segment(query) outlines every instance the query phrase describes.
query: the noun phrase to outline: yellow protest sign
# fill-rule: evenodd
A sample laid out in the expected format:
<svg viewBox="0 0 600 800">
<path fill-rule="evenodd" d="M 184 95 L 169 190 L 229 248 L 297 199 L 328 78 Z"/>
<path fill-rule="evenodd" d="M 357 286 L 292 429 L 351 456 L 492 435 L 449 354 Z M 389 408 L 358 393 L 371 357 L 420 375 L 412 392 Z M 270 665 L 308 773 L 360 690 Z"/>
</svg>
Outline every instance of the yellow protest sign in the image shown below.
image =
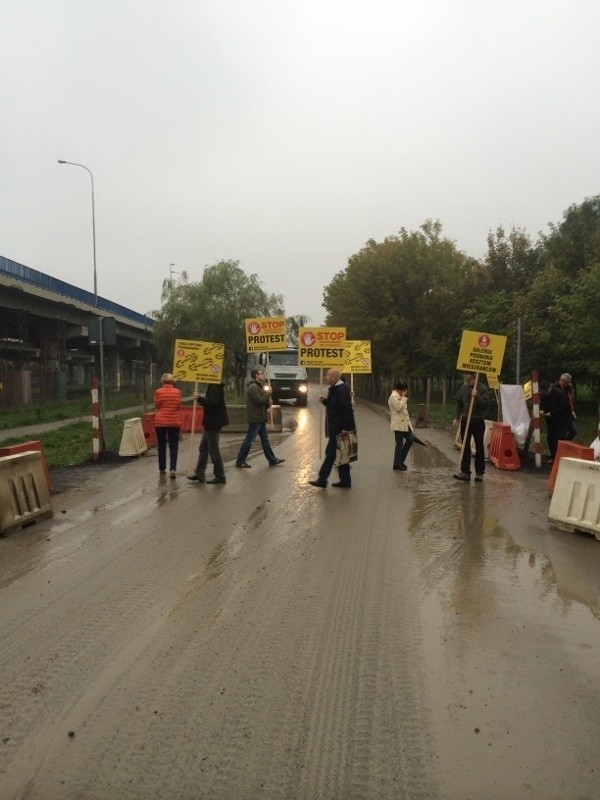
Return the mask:
<svg viewBox="0 0 600 800">
<path fill-rule="evenodd" d="M 346 327 L 300 327 L 298 338 L 298 359 L 299 365 L 318 367 L 337 367 L 341 369 L 344 363 L 344 358 L 346 338 Z"/>
<path fill-rule="evenodd" d="M 494 390 L 498 390 L 500 385 L 499 379 L 497 375 L 487 374 L 487 381 L 489 388 Z"/>
<path fill-rule="evenodd" d="M 245 320 L 246 342 L 246 348 L 248 353 L 286 349 L 286 325 L 284 317 L 270 317 L 268 318 L 250 318 Z"/>
<path fill-rule="evenodd" d="M 173 367 L 172 372 L 175 380 L 206 383 L 221 383 L 222 375 L 225 344 L 191 340 L 175 339 Z"/>
<path fill-rule="evenodd" d="M 345 348 L 343 371 L 344 373 L 365 374 L 372 372 L 371 346 L 371 340 L 347 340 Z"/>
<path fill-rule="evenodd" d="M 499 376 L 501 370 L 507 338 L 506 336 L 463 330 L 461 344 L 457 364 L 457 370 L 462 371 L 482 373 Z"/>
<path fill-rule="evenodd" d="M 533 395 L 532 385 L 532 381 L 530 380 L 523 384 L 523 388 L 524 394 L 526 400 L 531 400 Z"/>
</svg>

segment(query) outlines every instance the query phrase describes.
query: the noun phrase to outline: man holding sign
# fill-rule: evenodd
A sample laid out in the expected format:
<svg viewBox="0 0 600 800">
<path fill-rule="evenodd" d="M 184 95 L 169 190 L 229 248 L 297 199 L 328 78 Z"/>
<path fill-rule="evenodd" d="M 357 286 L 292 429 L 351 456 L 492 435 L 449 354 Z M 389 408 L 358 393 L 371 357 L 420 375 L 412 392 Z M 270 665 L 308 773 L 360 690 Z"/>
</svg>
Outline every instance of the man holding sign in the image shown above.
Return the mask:
<svg viewBox="0 0 600 800">
<path fill-rule="evenodd" d="M 453 422 L 454 426 L 460 426 L 462 440 L 461 461 L 461 472 L 453 475 L 454 479 L 470 482 L 471 466 L 471 435 L 475 442 L 475 481 L 482 482 L 485 469 L 485 454 L 484 445 L 485 419 L 488 403 L 488 388 L 479 382 L 479 376 L 482 372 L 491 379 L 497 379 L 500 374 L 507 338 L 502 335 L 465 330 L 462 335 L 457 365 L 457 369 L 463 372 L 464 382 L 457 398 L 456 417 Z"/>
<path fill-rule="evenodd" d="M 455 479 L 469 482 L 471 475 L 471 435 L 475 442 L 475 481 L 482 482 L 485 469 L 485 453 L 484 448 L 485 416 L 488 404 L 488 391 L 486 386 L 477 380 L 477 372 L 464 372 L 464 381 L 457 397 L 456 410 L 456 417 L 453 421 L 454 426 L 460 425 L 462 443 L 461 472 L 453 475 Z"/>
</svg>

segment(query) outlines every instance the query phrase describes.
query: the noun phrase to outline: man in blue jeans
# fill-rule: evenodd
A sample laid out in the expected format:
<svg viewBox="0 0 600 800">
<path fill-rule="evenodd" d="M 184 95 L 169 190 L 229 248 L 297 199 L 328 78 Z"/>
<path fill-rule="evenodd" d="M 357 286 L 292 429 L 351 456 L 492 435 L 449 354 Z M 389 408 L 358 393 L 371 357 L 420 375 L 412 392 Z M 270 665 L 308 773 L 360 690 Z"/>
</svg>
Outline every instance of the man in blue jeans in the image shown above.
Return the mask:
<svg viewBox="0 0 600 800">
<path fill-rule="evenodd" d="M 265 385 L 263 370 L 253 369 L 251 373 L 251 380 L 248 384 L 247 390 L 246 409 L 248 427 L 246 436 L 240 448 L 235 464 L 236 468 L 248 468 L 252 466 L 245 462 L 253 442 L 257 435 L 260 437 L 262 448 L 270 466 L 276 466 L 283 463 L 286 459 L 280 459 L 275 456 L 270 443 L 267 427 L 267 410 L 271 404 L 270 387 Z"/>
</svg>

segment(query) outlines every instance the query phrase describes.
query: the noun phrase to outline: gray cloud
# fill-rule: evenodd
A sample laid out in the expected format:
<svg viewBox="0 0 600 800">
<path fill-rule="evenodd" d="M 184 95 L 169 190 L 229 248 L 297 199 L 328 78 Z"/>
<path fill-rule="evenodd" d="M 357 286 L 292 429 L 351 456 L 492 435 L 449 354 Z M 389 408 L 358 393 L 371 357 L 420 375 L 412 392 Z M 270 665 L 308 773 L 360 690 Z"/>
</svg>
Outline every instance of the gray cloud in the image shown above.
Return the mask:
<svg viewBox="0 0 600 800">
<path fill-rule="evenodd" d="M 597 2 L 403 2 L 218 0 L 214 2 L 63 2 L 23 0 L 1 6 L 2 192 L 0 202 L 0 254 L 86 288 L 92 285 L 90 180 L 85 171 L 55 163 L 60 158 L 84 164 L 94 172 L 99 293 L 142 312 L 159 307 L 161 286 L 171 263 L 197 281 L 204 267 L 220 259 L 236 259 L 247 273 L 257 273 L 267 291 L 284 294 L 287 314 L 308 313 L 315 325 L 323 322 L 322 288 L 367 241 L 417 227 L 428 218 L 440 218 L 445 233 L 470 255 L 483 256 L 487 233 L 499 224 L 523 226 L 533 237 L 550 222 L 558 222 L 567 206 L 598 192 L 600 116 L 596 100 L 600 60 L 596 41 L 600 12 Z"/>
</svg>

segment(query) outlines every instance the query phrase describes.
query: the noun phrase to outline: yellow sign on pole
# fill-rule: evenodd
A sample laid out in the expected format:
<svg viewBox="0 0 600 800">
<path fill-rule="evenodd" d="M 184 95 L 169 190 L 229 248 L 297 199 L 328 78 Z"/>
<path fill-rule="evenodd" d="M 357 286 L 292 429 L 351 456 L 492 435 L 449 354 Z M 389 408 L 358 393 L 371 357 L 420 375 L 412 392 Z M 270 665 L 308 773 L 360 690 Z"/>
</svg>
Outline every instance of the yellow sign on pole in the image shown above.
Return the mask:
<svg viewBox="0 0 600 800">
<path fill-rule="evenodd" d="M 372 373 L 371 344 L 371 340 L 347 340 L 345 350 L 343 370 L 344 373 L 361 374 Z"/>
<path fill-rule="evenodd" d="M 318 367 L 343 367 L 346 339 L 346 327 L 300 327 L 298 338 L 298 361 L 299 365 Z"/>
<path fill-rule="evenodd" d="M 251 318 L 245 320 L 246 341 L 247 345 L 247 352 L 249 353 L 286 349 L 286 325 L 284 317 L 270 317 L 268 318 Z"/>
<path fill-rule="evenodd" d="M 172 372 L 175 380 L 203 383 L 221 383 L 222 377 L 225 344 L 191 340 L 175 339 L 173 367 Z"/>
<path fill-rule="evenodd" d="M 532 386 L 532 381 L 530 380 L 523 384 L 523 388 L 524 394 L 526 400 L 531 400 L 533 395 Z"/>
<path fill-rule="evenodd" d="M 507 337 L 499 335 L 463 330 L 461 344 L 457 364 L 457 370 L 462 371 L 481 373 L 494 376 L 500 375 Z"/>
</svg>

